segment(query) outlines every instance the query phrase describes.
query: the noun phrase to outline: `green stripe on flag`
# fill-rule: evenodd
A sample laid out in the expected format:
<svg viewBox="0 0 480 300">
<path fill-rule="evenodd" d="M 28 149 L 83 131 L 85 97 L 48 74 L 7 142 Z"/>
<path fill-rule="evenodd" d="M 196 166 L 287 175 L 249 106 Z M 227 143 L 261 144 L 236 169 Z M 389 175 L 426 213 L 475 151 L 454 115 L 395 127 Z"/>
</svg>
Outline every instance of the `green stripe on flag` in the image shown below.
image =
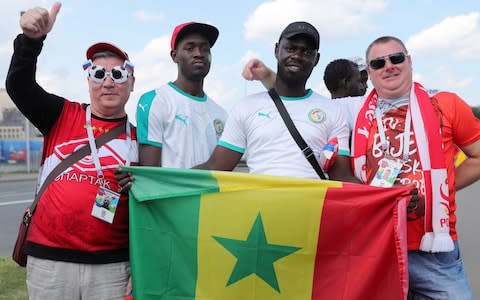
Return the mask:
<svg viewBox="0 0 480 300">
<path fill-rule="evenodd" d="M 158 168 L 142 167 L 129 168 L 125 167 L 126 172 L 134 170 L 134 175 L 138 180 L 138 184 L 135 180 L 130 193 L 129 207 L 130 211 L 130 248 L 131 266 L 133 277 L 134 296 L 136 300 L 149 299 L 190 299 L 195 297 L 195 293 L 197 277 L 197 241 L 199 218 L 200 197 L 202 193 L 219 191 L 216 180 L 209 171 L 193 170 L 190 177 L 185 177 L 185 171 L 163 168 L 160 173 Z M 185 185 L 178 185 L 181 181 Z M 153 192 L 151 186 L 156 187 Z"/>
<path fill-rule="evenodd" d="M 186 169 L 180 169 L 152 167 L 122 167 L 125 172 L 132 172 L 134 169 L 134 177 L 142 178 L 137 183 L 134 179 L 130 194 L 134 193 L 138 202 L 146 201 L 156 199 L 162 199 L 176 197 L 195 195 L 219 191 L 216 180 L 211 171 L 201 170 L 188 170 L 188 176 L 185 176 Z"/>
</svg>

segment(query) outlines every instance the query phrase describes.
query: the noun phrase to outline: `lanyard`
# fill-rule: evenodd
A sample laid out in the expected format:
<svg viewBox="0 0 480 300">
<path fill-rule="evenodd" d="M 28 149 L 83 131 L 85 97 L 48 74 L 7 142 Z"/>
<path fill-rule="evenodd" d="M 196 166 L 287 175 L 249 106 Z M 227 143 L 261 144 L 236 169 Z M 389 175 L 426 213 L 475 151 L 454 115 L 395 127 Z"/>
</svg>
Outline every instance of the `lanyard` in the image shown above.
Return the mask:
<svg viewBox="0 0 480 300">
<path fill-rule="evenodd" d="M 407 109 L 405 124 L 404 132 L 403 147 L 403 162 L 408 161 L 409 155 L 410 134 L 411 128 L 411 115 L 409 107 Z M 383 150 L 385 154 L 388 154 L 389 142 L 387 142 L 385 133 L 385 129 L 383 125 L 382 119 L 382 115 L 378 106 L 375 110 L 376 119 L 379 132 L 380 136 L 382 150 Z"/>
<path fill-rule="evenodd" d="M 103 178 L 103 173 L 100 162 L 98 154 L 98 150 L 96 149 L 95 140 L 92 127 L 91 116 L 91 106 L 89 105 L 86 109 L 86 123 L 88 139 L 91 151 L 91 153 L 95 166 L 96 171 L 99 178 Z M 131 148 L 131 129 L 130 124 L 127 117 L 126 123 L 127 147 L 127 156 L 125 165 L 128 166 L 130 165 L 130 155 L 129 155 Z"/>
</svg>

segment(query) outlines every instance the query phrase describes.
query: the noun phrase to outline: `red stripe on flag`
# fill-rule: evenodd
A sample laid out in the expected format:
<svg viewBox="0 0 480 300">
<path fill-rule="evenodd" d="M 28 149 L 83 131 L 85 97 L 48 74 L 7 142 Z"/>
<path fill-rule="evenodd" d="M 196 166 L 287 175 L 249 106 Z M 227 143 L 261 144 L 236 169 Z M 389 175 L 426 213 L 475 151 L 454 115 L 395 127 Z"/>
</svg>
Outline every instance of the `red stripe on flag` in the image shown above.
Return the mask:
<svg viewBox="0 0 480 300">
<path fill-rule="evenodd" d="M 315 264 L 312 299 L 380 299 L 405 299 L 406 287 L 406 243 L 405 236 L 397 232 L 398 227 L 397 198 L 402 194 L 407 196 L 409 188 L 394 188 L 388 189 L 374 188 L 350 184 L 344 184 L 344 188 L 338 189 L 329 188 L 323 208 Z M 401 222 L 401 228 L 405 228 L 406 219 Z"/>
</svg>

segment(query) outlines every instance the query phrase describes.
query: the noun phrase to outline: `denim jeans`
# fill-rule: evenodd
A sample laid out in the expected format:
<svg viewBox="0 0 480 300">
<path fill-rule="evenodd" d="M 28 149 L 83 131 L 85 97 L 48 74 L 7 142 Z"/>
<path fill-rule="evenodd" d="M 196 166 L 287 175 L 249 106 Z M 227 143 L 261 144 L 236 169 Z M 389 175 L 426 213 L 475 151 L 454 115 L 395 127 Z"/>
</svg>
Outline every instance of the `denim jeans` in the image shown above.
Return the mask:
<svg viewBox="0 0 480 300">
<path fill-rule="evenodd" d="M 409 287 L 408 300 L 421 300 L 425 299 L 446 300 L 469 300 L 473 299 L 472 293 L 470 288 L 460 253 L 458 241 L 454 241 L 455 249 L 450 252 L 431 253 L 420 251 L 408 251 Z"/>
</svg>

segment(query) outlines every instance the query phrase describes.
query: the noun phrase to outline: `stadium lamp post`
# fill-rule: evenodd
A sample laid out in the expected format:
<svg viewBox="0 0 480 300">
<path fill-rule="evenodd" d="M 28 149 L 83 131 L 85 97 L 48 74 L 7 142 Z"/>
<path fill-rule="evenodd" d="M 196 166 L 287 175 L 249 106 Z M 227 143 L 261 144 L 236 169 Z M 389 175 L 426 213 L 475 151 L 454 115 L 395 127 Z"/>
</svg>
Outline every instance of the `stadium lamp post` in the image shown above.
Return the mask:
<svg viewBox="0 0 480 300">
<path fill-rule="evenodd" d="M 25 125 L 26 143 L 26 163 L 27 173 L 30 173 L 31 171 L 30 152 L 30 129 L 29 122 L 27 118 L 25 118 Z"/>
</svg>

